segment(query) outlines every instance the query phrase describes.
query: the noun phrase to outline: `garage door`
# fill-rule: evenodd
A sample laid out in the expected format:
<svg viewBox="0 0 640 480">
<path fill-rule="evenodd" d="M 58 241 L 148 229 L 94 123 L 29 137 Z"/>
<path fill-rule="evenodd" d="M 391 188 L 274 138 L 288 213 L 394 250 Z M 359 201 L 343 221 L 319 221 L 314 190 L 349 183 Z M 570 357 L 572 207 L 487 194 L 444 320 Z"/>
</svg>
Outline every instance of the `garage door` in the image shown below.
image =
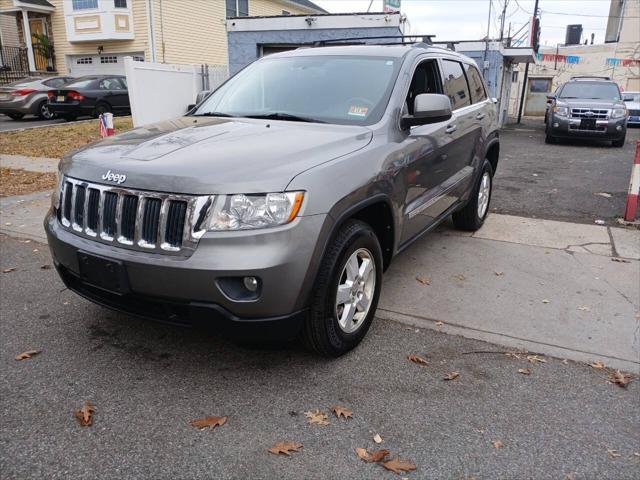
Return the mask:
<svg viewBox="0 0 640 480">
<path fill-rule="evenodd" d="M 76 77 L 99 74 L 116 74 L 125 75 L 124 64 L 124 57 L 128 56 L 132 56 L 135 60 L 144 61 L 144 53 L 109 53 L 100 55 L 68 55 L 67 60 L 70 74 Z"/>
</svg>

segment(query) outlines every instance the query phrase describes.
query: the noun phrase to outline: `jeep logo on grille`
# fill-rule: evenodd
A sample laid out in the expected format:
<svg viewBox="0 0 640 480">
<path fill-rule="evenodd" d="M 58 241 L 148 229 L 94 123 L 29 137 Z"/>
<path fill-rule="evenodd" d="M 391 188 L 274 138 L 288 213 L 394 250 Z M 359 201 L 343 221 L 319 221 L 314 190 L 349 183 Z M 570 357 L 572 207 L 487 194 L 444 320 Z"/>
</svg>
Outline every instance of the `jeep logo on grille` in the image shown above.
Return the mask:
<svg viewBox="0 0 640 480">
<path fill-rule="evenodd" d="M 125 174 L 120 174 L 111 172 L 111 170 L 108 170 L 102 177 L 103 180 L 113 182 L 119 184 L 121 184 L 125 182 L 127 178 Z"/>
</svg>

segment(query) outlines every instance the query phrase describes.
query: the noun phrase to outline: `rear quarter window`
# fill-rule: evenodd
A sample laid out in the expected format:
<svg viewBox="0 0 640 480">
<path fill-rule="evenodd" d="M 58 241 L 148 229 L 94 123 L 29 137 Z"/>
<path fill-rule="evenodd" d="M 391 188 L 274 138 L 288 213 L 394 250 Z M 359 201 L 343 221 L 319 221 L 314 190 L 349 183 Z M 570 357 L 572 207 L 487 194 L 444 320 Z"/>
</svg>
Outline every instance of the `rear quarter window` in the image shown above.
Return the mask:
<svg viewBox="0 0 640 480">
<path fill-rule="evenodd" d="M 481 102 L 487 99 L 487 96 L 483 81 L 479 71 L 475 66 L 467 64 L 464 65 L 468 81 L 471 95 L 472 102 L 477 103 Z"/>
<path fill-rule="evenodd" d="M 466 78 L 461 63 L 457 61 L 449 60 L 444 59 L 442 62 L 445 94 L 450 98 L 453 110 L 459 109 L 467 106 L 471 104 L 471 100 Z"/>
</svg>

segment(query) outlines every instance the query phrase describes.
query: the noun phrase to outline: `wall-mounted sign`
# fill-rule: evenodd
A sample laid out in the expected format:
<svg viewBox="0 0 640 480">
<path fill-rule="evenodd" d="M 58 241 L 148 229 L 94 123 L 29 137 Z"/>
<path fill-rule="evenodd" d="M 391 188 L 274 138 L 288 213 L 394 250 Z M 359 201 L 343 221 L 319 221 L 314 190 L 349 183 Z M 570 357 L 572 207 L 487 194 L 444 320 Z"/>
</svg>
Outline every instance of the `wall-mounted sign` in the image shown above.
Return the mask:
<svg viewBox="0 0 640 480">
<path fill-rule="evenodd" d="M 401 0 L 383 0 L 383 11 L 386 13 L 391 13 L 400 12 Z"/>
</svg>

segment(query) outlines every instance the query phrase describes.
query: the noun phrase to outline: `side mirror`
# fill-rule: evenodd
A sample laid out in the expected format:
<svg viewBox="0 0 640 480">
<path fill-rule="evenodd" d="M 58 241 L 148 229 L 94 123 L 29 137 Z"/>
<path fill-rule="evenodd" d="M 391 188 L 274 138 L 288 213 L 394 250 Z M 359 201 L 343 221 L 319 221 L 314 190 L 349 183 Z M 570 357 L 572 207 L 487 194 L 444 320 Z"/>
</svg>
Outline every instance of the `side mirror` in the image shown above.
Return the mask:
<svg viewBox="0 0 640 480">
<path fill-rule="evenodd" d="M 196 104 L 189 104 L 187 107 L 187 112 L 188 112 L 195 108 Z"/>
<path fill-rule="evenodd" d="M 401 125 L 402 129 L 407 129 L 413 126 L 431 124 L 441 122 L 448 120 L 452 117 L 451 103 L 448 96 L 439 94 L 418 94 L 414 100 L 414 115 L 404 115 L 401 120 Z"/>
</svg>

